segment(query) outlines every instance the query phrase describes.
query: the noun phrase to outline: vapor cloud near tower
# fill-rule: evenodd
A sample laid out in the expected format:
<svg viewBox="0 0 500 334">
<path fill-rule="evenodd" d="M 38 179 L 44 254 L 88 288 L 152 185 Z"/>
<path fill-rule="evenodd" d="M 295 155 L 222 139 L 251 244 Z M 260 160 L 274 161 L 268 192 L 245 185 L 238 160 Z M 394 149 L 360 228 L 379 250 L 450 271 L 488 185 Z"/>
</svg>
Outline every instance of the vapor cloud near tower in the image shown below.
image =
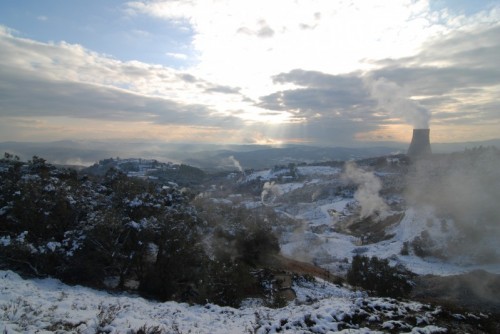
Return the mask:
<svg viewBox="0 0 500 334">
<path fill-rule="evenodd" d="M 404 87 L 402 87 L 395 83 L 384 78 L 379 78 L 377 79 L 368 79 L 364 81 L 369 90 L 372 97 L 377 101 L 378 107 L 384 110 L 392 116 L 397 117 L 412 125 L 416 129 L 428 129 L 430 121 L 431 115 L 430 111 L 426 108 L 422 106 L 416 101 L 411 99 L 409 94 Z"/>
</svg>

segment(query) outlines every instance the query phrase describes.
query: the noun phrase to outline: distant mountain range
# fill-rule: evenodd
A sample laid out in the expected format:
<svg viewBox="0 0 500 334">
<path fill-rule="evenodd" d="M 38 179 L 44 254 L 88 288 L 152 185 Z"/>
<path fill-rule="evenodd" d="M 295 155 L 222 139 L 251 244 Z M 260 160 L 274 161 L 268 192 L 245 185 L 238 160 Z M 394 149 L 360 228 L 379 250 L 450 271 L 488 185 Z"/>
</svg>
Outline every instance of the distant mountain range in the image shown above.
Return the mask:
<svg viewBox="0 0 500 334">
<path fill-rule="evenodd" d="M 54 164 L 81 166 L 89 166 L 100 160 L 112 157 L 129 158 L 138 157 L 166 162 L 182 163 L 212 171 L 222 170 L 257 169 L 292 163 L 305 163 L 339 160 L 359 159 L 390 154 L 406 153 L 408 143 L 383 142 L 378 146 L 356 147 L 331 147 L 301 146 L 297 145 L 277 147 L 258 145 L 226 145 L 204 144 L 172 144 L 160 142 L 85 141 L 67 141 L 50 142 L 0 142 L 0 152 L 8 152 L 18 156 L 25 161 L 36 155 Z M 455 143 L 432 143 L 432 150 L 436 153 L 447 153 L 482 146 L 495 146 L 500 147 L 500 139 L 487 141 Z"/>
</svg>

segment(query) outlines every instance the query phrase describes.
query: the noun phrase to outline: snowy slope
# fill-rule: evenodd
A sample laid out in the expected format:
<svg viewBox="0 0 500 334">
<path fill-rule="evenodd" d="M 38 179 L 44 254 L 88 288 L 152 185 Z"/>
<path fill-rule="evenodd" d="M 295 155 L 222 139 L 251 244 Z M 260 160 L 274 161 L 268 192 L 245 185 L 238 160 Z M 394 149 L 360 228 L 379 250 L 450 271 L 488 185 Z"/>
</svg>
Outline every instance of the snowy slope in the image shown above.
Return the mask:
<svg viewBox="0 0 500 334">
<path fill-rule="evenodd" d="M 332 195 L 318 199 L 317 194 L 345 184 L 341 168 L 326 166 L 298 166 L 297 171 L 298 179 L 282 179 L 278 182 L 264 184 L 261 203 L 249 200 L 245 201 L 247 207 L 255 208 L 262 204 L 273 207 L 276 211 L 303 223 L 302 227 L 281 235 L 281 251 L 286 256 L 316 264 L 337 274 L 345 273 L 345 260 L 357 254 L 390 259 L 393 264 L 403 264 L 418 274 L 450 275 L 463 273 L 478 269 L 482 269 L 494 273 L 500 273 L 500 264 L 489 264 L 475 265 L 465 257 L 435 258 L 431 256 L 420 257 L 411 252 L 407 255 L 401 255 L 405 243 L 410 243 L 424 233 L 428 233 L 436 245 L 446 245 L 454 242 L 460 244 L 460 238 L 452 220 L 439 217 L 431 206 L 404 207 L 390 213 L 402 215 L 402 219 L 396 224 L 386 230 L 386 234 L 392 236 L 386 240 L 375 243 L 361 245 L 361 241 L 351 235 L 336 232 L 335 227 L 339 219 L 354 215 L 357 202 L 349 193 L 339 196 Z M 245 182 L 259 179 L 263 181 L 276 180 L 280 176 L 289 172 L 288 167 L 276 170 L 271 169 L 254 172 L 246 176 Z M 374 171 L 373 176 L 382 179 L 389 184 L 400 181 L 397 171 L 386 172 L 382 171 Z M 398 203 L 401 199 L 394 193 L 388 200 Z M 290 195 L 301 191 L 299 198 Z M 294 202 L 295 197 L 301 199 Z"/>
<path fill-rule="evenodd" d="M 341 333 L 372 333 L 387 332 L 410 333 L 438 333 L 473 322 L 477 324 L 488 316 L 480 314 L 444 314 L 440 308 L 410 301 L 404 302 L 386 298 L 376 298 L 322 281 L 298 281 L 293 287 L 298 299 L 281 309 L 273 309 L 263 306 L 261 302 L 249 300 L 238 309 L 213 305 L 190 305 L 171 302 L 161 303 L 125 294 L 111 294 L 77 286 L 70 287 L 52 279 L 25 280 L 10 271 L 0 271 L 0 330 L 4 333 L 40 333 L 67 332 L 90 333 L 102 332 L 111 333 Z M 267 183 L 268 196 L 234 194 L 212 198 L 214 203 L 229 205 L 241 205 L 257 208 L 266 204 L 276 211 L 300 222 L 300 227 L 281 235 L 281 252 L 289 257 L 314 263 L 335 273 L 345 272 L 353 255 L 360 254 L 390 259 L 392 263 L 403 263 L 415 273 L 448 275 L 480 268 L 500 273 L 500 265 L 469 266 L 461 262 L 452 262 L 434 258 L 420 258 L 413 254 L 401 255 L 402 246 L 427 230 L 435 240 L 446 242 L 456 237 L 452 221 L 443 222 L 430 207 L 406 207 L 401 220 L 386 231 L 391 238 L 363 246 L 356 237 L 338 232 L 333 228 L 340 217 L 352 215 L 356 204 L 352 197 L 318 192 L 340 181 L 340 171 L 336 168 L 313 166 L 302 166 L 297 168 L 298 177 L 285 175 L 290 170 L 262 171 L 246 176 L 246 181 L 260 180 Z M 309 196 L 296 196 L 297 202 L 290 202 L 284 197 L 303 190 Z M 320 195 L 310 197 L 309 190 Z M 0 243 L 6 243 L 8 239 L 0 239 Z M 472 332 L 470 328 L 462 332 Z"/>
<path fill-rule="evenodd" d="M 38 333 L 67 332 L 90 333 L 102 332 L 113 333 L 137 333 L 141 329 L 145 332 L 155 329 L 164 333 L 272 333 L 380 333 L 391 329 L 403 333 L 441 333 L 447 330 L 442 326 L 441 309 L 414 302 L 400 302 L 385 298 L 369 298 L 359 292 L 355 292 L 324 282 L 302 282 L 294 285 L 298 297 L 297 301 L 281 309 L 272 309 L 262 306 L 244 307 L 237 309 L 212 305 L 190 305 L 171 302 L 159 303 L 128 295 L 113 295 L 78 286 L 71 287 L 52 279 L 34 280 L 24 280 L 11 271 L 0 271 L 0 329 L 5 333 Z M 469 316 L 463 315 L 464 320 Z"/>
</svg>

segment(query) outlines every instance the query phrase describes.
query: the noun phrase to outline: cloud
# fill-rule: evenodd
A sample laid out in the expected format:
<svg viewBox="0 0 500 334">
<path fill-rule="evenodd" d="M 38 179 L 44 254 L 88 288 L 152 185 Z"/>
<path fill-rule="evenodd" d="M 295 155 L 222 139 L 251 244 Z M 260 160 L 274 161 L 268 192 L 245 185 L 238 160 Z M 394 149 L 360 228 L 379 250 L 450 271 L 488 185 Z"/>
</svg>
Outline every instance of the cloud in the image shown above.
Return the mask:
<svg viewBox="0 0 500 334">
<path fill-rule="evenodd" d="M 240 92 L 240 88 L 231 87 L 222 85 L 210 85 L 212 86 L 206 88 L 205 91 L 210 93 L 214 92 L 212 93 L 232 94 L 239 94 Z"/>
<path fill-rule="evenodd" d="M 334 2 L 323 0 L 313 2 L 301 0 L 287 3 L 284 9 L 282 2 L 272 2 L 261 0 L 238 2 L 228 0 L 200 1 L 143 1 L 127 2 L 126 7 L 137 15 L 144 15 L 189 25 L 193 32 L 192 46 L 199 55 L 199 61 L 195 68 L 207 79 L 231 86 L 242 87 L 244 94 L 256 98 L 266 93 L 270 94 L 269 76 L 278 73 L 286 73 L 294 69 L 301 68 L 336 74 L 350 72 L 363 67 L 362 60 L 409 56 L 415 53 L 422 42 L 439 32 L 446 31 L 445 27 L 435 23 L 429 13 L 430 9 L 426 1 L 398 2 L 379 4 L 372 1 L 356 1 Z"/>
<path fill-rule="evenodd" d="M 433 116 L 438 123 L 445 120 L 449 125 L 467 122 L 473 124 L 488 119 L 500 120 L 498 113 L 494 111 L 498 106 L 497 98 L 500 91 L 500 71 L 495 60 L 500 53 L 500 25 L 496 24 L 473 30 L 460 30 L 425 44 L 422 51 L 414 56 L 400 59 L 383 60 L 377 63 L 382 66 L 369 74 L 376 80 L 389 80 L 402 87 L 411 95 L 418 99 L 419 104 L 423 107 L 432 110 Z"/>
<path fill-rule="evenodd" d="M 188 139 L 190 127 L 203 127 L 207 134 L 219 130 L 235 141 L 352 144 L 359 138 L 388 138 L 392 140 L 406 140 L 400 128 L 412 118 L 407 115 L 409 109 L 432 111 L 432 127 L 462 126 L 463 131 L 447 139 L 456 140 L 468 126 L 483 138 L 497 136 L 491 124 L 498 124 L 499 69 L 495 67 L 500 45 L 498 18 L 500 11 L 480 11 L 473 17 L 460 18 L 444 12 L 432 12 L 427 1 L 394 2 L 389 5 L 366 1 L 348 1 L 333 4 L 330 0 L 287 2 L 286 15 L 280 3 L 261 0 L 246 2 L 216 0 L 209 2 L 181 0 L 129 1 L 124 6 L 128 20 L 141 20 L 142 15 L 168 21 L 168 26 L 187 27 L 192 34 L 189 46 L 181 45 L 172 50 L 192 50 L 188 68 L 181 70 L 135 61 L 124 61 L 91 51 L 80 45 L 67 43 L 41 43 L 21 37 L 15 32 L 0 25 L 0 87 L 2 116 L 78 118 L 88 120 L 120 122 L 141 122 L 161 126 L 177 126 L 178 134 L 185 130 Z M 163 52 L 163 58 L 183 58 L 184 54 Z M 398 102 L 389 106 L 381 102 L 389 95 Z M 156 38 L 155 32 L 147 30 Z"/>
<path fill-rule="evenodd" d="M 465 32 L 456 32 L 425 44 L 425 48 L 415 56 L 398 59 L 386 59 L 376 63 L 377 67 L 373 70 L 336 75 L 318 71 L 309 71 L 297 69 L 272 76 L 274 83 L 292 88 L 277 91 L 261 97 L 258 105 L 271 110 L 292 111 L 297 118 L 330 120 L 334 122 L 358 119 L 371 123 L 375 128 L 396 122 L 407 123 L 418 128 L 428 128 L 431 112 L 437 125 L 481 125 L 487 122 L 500 122 L 498 95 L 500 91 L 500 70 L 493 59 L 500 54 L 500 25 L 494 25 L 487 28 Z M 488 128 L 488 132 L 491 137 L 495 136 Z"/>
<path fill-rule="evenodd" d="M 262 38 L 269 38 L 274 36 L 275 32 L 266 22 L 265 20 L 260 20 L 258 23 L 258 27 L 254 29 L 253 29 L 246 27 L 241 27 L 237 29 L 237 32 L 243 34 L 256 36 Z"/>
<path fill-rule="evenodd" d="M 189 57 L 185 54 L 181 53 L 174 53 L 170 52 L 166 54 L 168 56 L 173 58 L 178 59 L 184 60 L 188 58 Z"/>
<path fill-rule="evenodd" d="M 213 109 L 210 103 L 210 98 L 206 91 L 213 92 L 239 94 L 237 89 L 219 85 L 161 66 L 144 64 L 136 61 L 123 62 L 88 51 L 81 46 L 66 43 L 52 44 L 41 43 L 15 37 L 8 29 L 3 29 L 0 34 L 0 47 L 3 52 L 0 62 L 0 110 L 3 116 L 18 117 L 68 117 L 123 121 L 141 121 L 162 124 L 217 126 L 221 123 L 225 126 L 241 126 L 242 120 Z M 205 98 L 189 99 L 193 96 L 205 96 Z"/>
<path fill-rule="evenodd" d="M 30 78 L 21 78 L 17 76 L 9 76 L 1 72 L 4 79 L 9 81 L 8 85 L 3 84 L 0 93 L 0 109 L 3 116 L 18 117 L 53 117 L 62 116 L 67 117 L 134 122 L 140 121 L 161 124 L 170 124 L 214 126 L 221 123 L 231 122 L 235 125 L 240 123 L 237 119 L 217 116 L 216 112 L 202 105 L 179 103 L 171 100 L 155 97 L 149 97 L 115 88 L 75 82 L 42 80 Z"/>
<path fill-rule="evenodd" d="M 341 75 L 332 75 L 315 71 L 307 71 L 299 69 L 295 69 L 287 73 L 281 73 L 273 77 L 274 82 L 280 84 L 291 84 L 302 87 L 300 88 L 283 90 L 266 96 L 261 97 L 261 101 L 259 105 L 265 108 L 273 110 L 296 110 L 298 114 L 305 116 L 311 116 L 318 114 L 332 113 L 336 111 L 348 111 L 356 112 L 357 106 L 363 105 L 369 107 L 373 105 L 372 101 L 364 88 L 363 81 L 360 75 L 356 73 Z"/>
<path fill-rule="evenodd" d="M 293 113 L 293 118 L 300 121 L 300 127 L 306 129 L 307 134 L 314 134 L 317 139 L 321 138 L 321 142 L 344 142 L 348 139 L 353 140 L 358 132 L 373 130 L 388 120 L 389 117 L 375 113 L 376 103 L 366 88 L 362 73 L 353 73 L 342 75 L 332 75 L 315 71 L 308 71 L 296 69 L 289 72 L 276 75 L 272 78 L 276 83 L 287 85 L 292 84 L 300 88 L 283 90 L 260 98 L 259 106 L 273 110 L 286 110 Z"/>
</svg>

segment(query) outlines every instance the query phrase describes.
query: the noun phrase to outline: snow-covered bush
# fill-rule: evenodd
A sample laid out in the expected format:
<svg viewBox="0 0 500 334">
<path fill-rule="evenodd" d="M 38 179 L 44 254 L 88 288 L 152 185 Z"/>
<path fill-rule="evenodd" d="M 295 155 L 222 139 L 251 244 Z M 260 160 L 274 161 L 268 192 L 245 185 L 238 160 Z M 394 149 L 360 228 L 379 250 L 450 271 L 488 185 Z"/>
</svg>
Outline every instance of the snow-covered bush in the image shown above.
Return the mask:
<svg viewBox="0 0 500 334">
<path fill-rule="evenodd" d="M 210 218 L 208 222 L 201 219 L 184 192 L 170 184 L 166 186 L 137 178 L 133 178 L 112 167 L 102 176 L 79 177 L 75 171 L 55 168 L 36 156 L 26 164 L 9 157 L 1 160 L 0 197 L 0 266 L 26 274 L 42 277 L 49 276 L 60 278 L 65 282 L 115 290 L 134 290 L 146 297 L 162 300 L 176 300 L 194 302 L 209 302 L 237 306 L 244 298 L 256 293 L 257 282 L 251 274 L 251 269 L 263 262 L 266 257 L 279 251 L 278 241 L 262 217 L 254 217 L 249 211 L 215 208 L 219 213 L 212 218 L 221 219 L 216 223 Z M 208 251 L 206 236 L 213 236 L 211 248 L 216 252 Z"/>
<path fill-rule="evenodd" d="M 165 187 L 135 178 L 130 178 L 118 171 L 112 169 L 101 179 L 79 179 L 75 171 L 56 168 L 37 157 L 25 164 L 9 157 L 2 160 L 0 184 L 0 228 L 1 265 L 28 274 L 38 276 L 55 276 L 68 282 L 101 287 L 124 289 L 135 288 L 154 272 L 169 272 L 170 281 L 165 281 L 166 275 L 161 276 L 165 286 L 171 286 L 172 291 L 181 291 L 177 282 L 195 281 L 194 269 L 199 267 L 198 258 L 205 256 L 198 245 L 200 232 L 194 210 L 178 189 Z M 171 298 L 174 293 L 154 291 L 153 295 L 166 299 Z"/>
</svg>

